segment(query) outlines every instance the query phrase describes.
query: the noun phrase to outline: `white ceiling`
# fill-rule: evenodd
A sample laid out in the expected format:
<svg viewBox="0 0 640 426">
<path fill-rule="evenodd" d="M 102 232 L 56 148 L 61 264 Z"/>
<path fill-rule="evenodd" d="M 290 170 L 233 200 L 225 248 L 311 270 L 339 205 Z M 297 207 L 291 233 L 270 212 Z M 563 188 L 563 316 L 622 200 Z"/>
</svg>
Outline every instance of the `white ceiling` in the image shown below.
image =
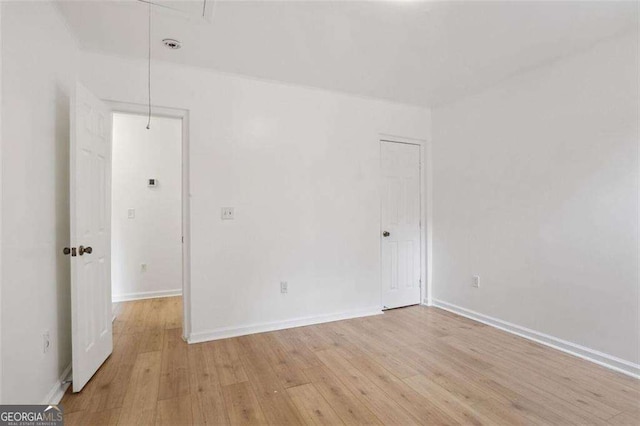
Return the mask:
<svg viewBox="0 0 640 426">
<path fill-rule="evenodd" d="M 158 59 L 272 80 L 323 88 L 424 106 L 442 104 L 495 83 L 521 71 L 589 47 L 598 41 L 638 29 L 638 6 L 636 2 L 590 1 L 552 2 L 548 1 L 488 2 L 425 2 L 408 0 L 382 1 L 206 1 L 207 20 L 200 17 L 203 1 L 160 1 L 164 4 L 184 9 L 185 13 L 175 13 L 165 7 L 155 6 L 153 18 L 153 57 Z M 140 58 L 147 57 L 147 5 L 138 1 L 91 1 L 60 1 L 60 8 L 84 49 Z M 162 38 L 174 38 L 183 42 L 182 50 L 172 51 L 161 45 Z"/>
</svg>

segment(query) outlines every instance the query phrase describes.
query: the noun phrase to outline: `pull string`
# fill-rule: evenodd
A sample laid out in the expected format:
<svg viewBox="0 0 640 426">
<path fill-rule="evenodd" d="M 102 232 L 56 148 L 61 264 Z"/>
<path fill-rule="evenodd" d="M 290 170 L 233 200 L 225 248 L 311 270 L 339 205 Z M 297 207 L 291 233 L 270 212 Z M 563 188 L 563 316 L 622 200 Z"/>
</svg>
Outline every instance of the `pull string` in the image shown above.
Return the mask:
<svg viewBox="0 0 640 426">
<path fill-rule="evenodd" d="M 148 4 L 148 121 L 146 129 L 150 129 L 151 115 L 151 9 L 152 5 L 150 1 Z"/>
</svg>

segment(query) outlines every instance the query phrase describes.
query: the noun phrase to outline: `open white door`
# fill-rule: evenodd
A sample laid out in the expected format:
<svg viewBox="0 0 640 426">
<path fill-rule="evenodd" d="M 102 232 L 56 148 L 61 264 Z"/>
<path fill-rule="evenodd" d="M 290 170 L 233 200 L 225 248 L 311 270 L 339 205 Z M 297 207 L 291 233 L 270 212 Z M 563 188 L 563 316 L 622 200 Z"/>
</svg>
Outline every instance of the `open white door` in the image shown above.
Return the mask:
<svg viewBox="0 0 640 426">
<path fill-rule="evenodd" d="M 78 82 L 74 97 L 71 102 L 70 183 L 70 209 L 72 345 L 73 390 L 79 392 L 111 353 L 113 348 L 111 319 L 112 311 L 110 272 L 110 225 L 111 141 L 111 113 L 106 105 Z"/>
<path fill-rule="evenodd" d="M 420 146 L 402 143 L 381 142 L 382 192 L 381 208 L 382 224 L 381 236 L 382 258 L 382 302 L 385 308 L 396 308 L 420 303 L 421 290 L 420 286 L 421 264 L 420 217 L 421 206 L 420 183 Z"/>
</svg>

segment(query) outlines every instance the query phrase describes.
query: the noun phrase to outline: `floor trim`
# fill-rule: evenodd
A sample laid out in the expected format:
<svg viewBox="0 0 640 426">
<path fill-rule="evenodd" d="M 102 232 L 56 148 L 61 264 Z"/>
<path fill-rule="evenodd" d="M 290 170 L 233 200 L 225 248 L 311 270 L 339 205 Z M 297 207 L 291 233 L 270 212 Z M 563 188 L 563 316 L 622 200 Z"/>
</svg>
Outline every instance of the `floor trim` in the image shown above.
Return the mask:
<svg viewBox="0 0 640 426">
<path fill-rule="evenodd" d="M 71 375 L 72 364 L 70 363 L 65 369 L 59 379 L 54 385 L 42 402 L 43 405 L 55 405 L 59 404 L 67 389 L 70 385 L 70 383 L 62 383 Z"/>
<path fill-rule="evenodd" d="M 436 299 L 432 299 L 432 305 L 434 306 L 494 327 L 499 329 L 553 348 L 578 357 L 619 372 L 632 377 L 640 379 L 640 365 L 624 360 L 620 358 L 561 339 L 492 317 L 446 302 Z"/>
<path fill-rule="evenodd" d="M 299 318 L 288 320 L 264 323 L 240 327 L 231 327 L 196 333 L 192 333 L 186 341 L 191 344 L 252 334 L 285 329 L 311 325 L 349 319 L 383 314 L 381 306 L 377 306 L 360 310 L 306 317 Z"/>
<path fill-rule="evenodd" d="M 145 292 L 130 293 L 117 295 L 112 295 L 112 302 L 115 303 L 138 300 L 165 297 L 182 296 L 182 289 L 175 289 L 173 290 L 168 290 Z"/>
</svg>

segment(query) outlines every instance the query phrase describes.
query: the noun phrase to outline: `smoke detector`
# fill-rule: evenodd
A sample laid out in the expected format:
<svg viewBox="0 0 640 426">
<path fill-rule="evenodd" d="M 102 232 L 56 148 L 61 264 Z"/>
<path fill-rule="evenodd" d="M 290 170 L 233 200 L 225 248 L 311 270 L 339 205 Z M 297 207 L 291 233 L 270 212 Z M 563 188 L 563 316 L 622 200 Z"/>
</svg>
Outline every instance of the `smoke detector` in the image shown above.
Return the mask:
<svg viewBox="0 0 640 426">
<path fill-rule="evenodd" d="M 182 43 L 180 41 L 173 39 L 166 38 L 168 39 L 163 39 L 163 43 L 167 48 L 175 50 L 179 49 L 182 47 Z"/>
</svg>

